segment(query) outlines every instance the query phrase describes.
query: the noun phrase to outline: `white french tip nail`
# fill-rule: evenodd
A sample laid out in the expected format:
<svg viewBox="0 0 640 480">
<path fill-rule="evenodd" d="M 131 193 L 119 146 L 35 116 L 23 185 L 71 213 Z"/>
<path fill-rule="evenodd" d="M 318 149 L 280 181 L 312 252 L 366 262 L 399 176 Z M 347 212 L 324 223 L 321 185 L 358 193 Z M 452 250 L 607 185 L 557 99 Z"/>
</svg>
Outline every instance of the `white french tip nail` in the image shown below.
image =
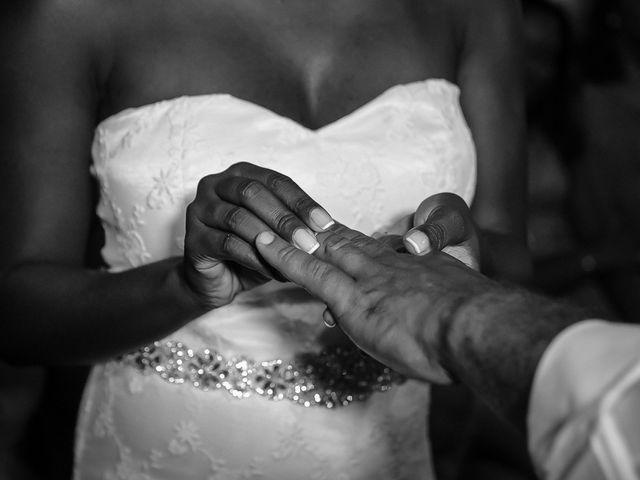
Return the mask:
<svg viewBox="0 0 640 480">
<path fill-rule="evenodd" d="M 335 225 L 335 221 L 334 220 L 330 220 L 330 221 L 320 228 L 323 230 L 325 230 L 334 225 Z"/>
<path fill-rule="evenodd" d="M 310 217 L 314 224 L 321 230 L 325 230 L 335 224 L 335 222 L 327 212 L 320 208 L 314 208 L 310 213 Z"/>
<path fill-rule="evenodd" d="M 428 236 L 419 230 L 415 230 L 405 237 L 404 240 L 413 248 L 413 253 L 417 255 L 421 255 L 429 251 L 430 247 L 430 244 Z"/>
<path fill-rule="evenodd" d="M 332 314 L 327 310 L 323 313 L 323 323 L 324 323 L 326 327 L 331 328 L 335 327 L 336 323 L 334 318 Z"/>
<path fill-rule="evenodd" d="M 415 253 L 420 253 L 419 247 L 417 243 L 410 238 L 408 237 L 404 239 L 407 241 L 405 242 L 407 242 L 412 246 Z"/>
<path fill-rule="evenodd" d="M 315 252 L 320 246 L 317 240 L 313 234 L 305 229 L 299 227 L 294 233 L 292 239 L 295 246 L 301 250 L 307 253 L 311 254 Z"/>
</svg>

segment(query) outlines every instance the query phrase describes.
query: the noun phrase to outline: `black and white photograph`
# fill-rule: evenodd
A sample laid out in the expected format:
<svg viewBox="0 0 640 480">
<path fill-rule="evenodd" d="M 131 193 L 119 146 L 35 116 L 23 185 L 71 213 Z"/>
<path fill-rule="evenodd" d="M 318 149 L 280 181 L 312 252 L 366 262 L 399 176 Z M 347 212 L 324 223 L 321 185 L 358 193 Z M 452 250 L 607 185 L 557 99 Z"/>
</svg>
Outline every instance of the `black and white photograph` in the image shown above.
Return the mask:
<svg viewBox="0 0 640 480">
<path fill-rule="evenodd" d="M 0 18 L 0 480 L 640 480 L 640 0 L 2 0 Z"/>
</svg>

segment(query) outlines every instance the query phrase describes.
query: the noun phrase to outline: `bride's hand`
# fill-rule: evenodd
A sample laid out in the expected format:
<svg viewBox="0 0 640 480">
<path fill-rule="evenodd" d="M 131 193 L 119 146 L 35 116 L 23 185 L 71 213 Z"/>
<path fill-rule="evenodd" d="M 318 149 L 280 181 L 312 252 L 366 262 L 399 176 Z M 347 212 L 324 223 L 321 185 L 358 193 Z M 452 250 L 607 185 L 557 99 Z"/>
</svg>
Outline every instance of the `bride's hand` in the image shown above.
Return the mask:
<svg viewBox="0 0 640 480">
<path fill-rule="evenodd" d="M 377 232 L 372 235 L 373 238 L 401 253 L 408 253 L 421 256 L 433 251 L 442 251 L 454 257 L 474 269 L 479 271 L 479 249 L 478 234 L 469 209 L 463 199 L 452 193 L 440 193 L 429 197 L 422 202 L 414 214 L 403 217 L 385 232 Z M 443 232 L 443 225 L 455 225 L 462 227 L 455 232 Z M 444 215 L 450 217 L 447 222 L 440 222 Z"/>
<path fill-rule="evenodd" d="M 256 286 L 272 278 L 283 278 L 261 259 L 254 246 L 256 236 L 263 231 L 273 231 L 302 250 L 311 253 L 319 246 L 314 233 L 323 231 L 334 223 L 326 211 L 313 200 L 289 178 L 277 172 L 247 163 L 237 163 L 221 173 L 207 176 L 199 182 L 196 197 L 187 209 L 184 265 L 185 279 L 190 288 L 210 307 L 218 307 L 227 304 L 240 292 Z"/>
<path fill-rule="evenodd" d="M 413 217 L 413 227 L 403 235 L 403 242 L 407 251 L 415 255 L 425 255 L 432 251 L 442 251 L 456 258 L 475 270 L 479 270 L 479 236 L 469 208 L 462 198 L 452 193 L 441 193 L 429 197 L 421 203 Z M 444 232 L 445 225 L 456 226 Z"/>
</svg>

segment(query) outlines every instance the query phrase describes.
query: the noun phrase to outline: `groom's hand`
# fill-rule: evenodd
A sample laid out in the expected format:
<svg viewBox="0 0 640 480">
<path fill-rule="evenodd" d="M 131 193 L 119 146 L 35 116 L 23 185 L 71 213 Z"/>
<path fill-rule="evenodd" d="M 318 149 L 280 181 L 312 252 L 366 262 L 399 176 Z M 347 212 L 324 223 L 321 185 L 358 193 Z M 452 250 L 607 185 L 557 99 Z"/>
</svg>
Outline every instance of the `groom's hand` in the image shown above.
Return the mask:
<svg viewBox="0 0 640 480">
<path fill-rule="evenodd" d="M 407 376 L 438 383 L 447 383 L 451 380 L 446 368 L 446 344 L 447 326 L 452 314 L 465 299 L 482 291 L 492 282 L 449 255 L 438 252 L 418 257 L 398 253 L 388 246 L 341 225 L 337 225 L 326 232 L 318 234 L 320 246 L 314 257 L 295 248 L 271 232 L 264 232 L 257 237 L 256 246 L 263 258 L 290 280 L 301 285 L 328 304 L 328 323 L 334 320 L 357 345 L 372 356 Z M 443 220 L 437 230 L 445 235 L 444 241 L 449 242 L 449 236 L 460 235 L 455 226 Z"/>
</svg>

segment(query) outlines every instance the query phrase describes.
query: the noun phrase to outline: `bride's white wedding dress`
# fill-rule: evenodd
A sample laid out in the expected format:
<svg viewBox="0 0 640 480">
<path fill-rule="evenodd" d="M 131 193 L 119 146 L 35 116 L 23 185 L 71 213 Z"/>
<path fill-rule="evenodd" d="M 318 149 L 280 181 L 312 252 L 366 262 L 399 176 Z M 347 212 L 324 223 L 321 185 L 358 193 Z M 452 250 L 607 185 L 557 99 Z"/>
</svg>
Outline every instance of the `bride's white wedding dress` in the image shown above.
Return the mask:
<svg viewBox="0 0 640 480">
<path fill-rule="evenodd" d="M 193 480 L 236 479 L 321 480 L 432 479 L 426 424 L 429 387 L 412 381 L 405 381 L 336 338 L 339 329 L 327 330 L 322 321 L 323 306 L 293 285 L 273 282 L 241 295 L 230 305 L 214 310 L 154 344 L 93 369 L 85 391 L 77 427 L 75 479 L 134 480 Z M 349 115 L 315 131 L 250 102 L 223 94 L 183 97 L 126 110 L 104 120 L 97 129 L 93 148 L 94 172 L 102 188 L 98 212 L 105 228 L 106 242 L 102 255 L 112 271 L 119 271 L 183 253 L 185 207 L 193 199 L 199 178 L 244 160 L 288 175 L 341 222 L 367 233 L 382 232 L 433 193 L 451 190 L 471 202 L 476 179 L 475 149 L 459 104 L 459 88 L 445 80 L 429 80 L 392 87 Z"/>
</svg>

